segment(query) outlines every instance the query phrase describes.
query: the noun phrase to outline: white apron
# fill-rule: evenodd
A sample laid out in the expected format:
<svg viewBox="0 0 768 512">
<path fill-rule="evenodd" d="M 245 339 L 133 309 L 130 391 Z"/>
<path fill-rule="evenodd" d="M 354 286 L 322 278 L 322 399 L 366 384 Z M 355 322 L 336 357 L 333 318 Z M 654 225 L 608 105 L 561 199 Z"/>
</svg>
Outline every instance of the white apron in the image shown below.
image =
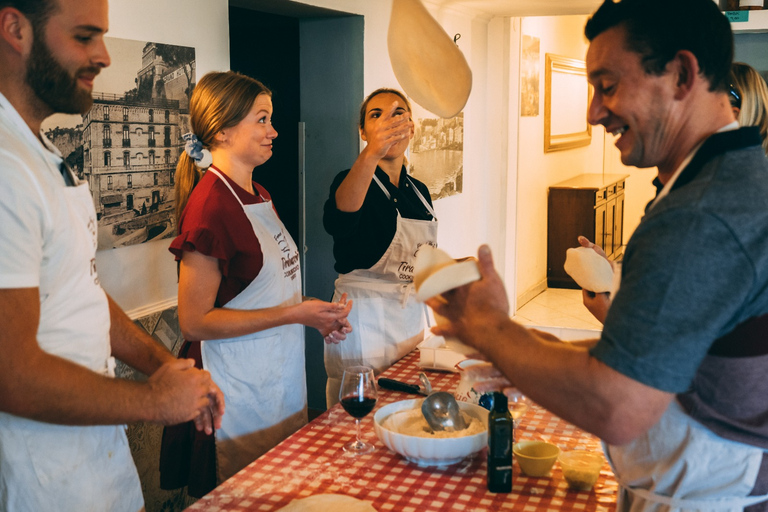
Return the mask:
<svg viewBox="0 0 768 512">
<path fill-rule="evenodd" d="M 396 232 L 390 245 L 377 263 L 367 270 L 359 269 L 339 276 L 335 283 L 334 302 L 345 292 L 354 303 L 348 318 L 353 330 L 340 344 L 325 344 L 325 366 L 328 377 L 326 395 L 328 407 L 338 402 L 338 396 L 343 369 L 348 366 L 364 364 L 372 366 L 375 373 L 379 373 L 410 352 L 423 340 L 426 317 L 425 306 L 416 300 L 413 282 L 413 268 L 416 252 L 423 245 L 437 246 L 437 222 L 434 210 L 410 180 L 405 178 L 434 218 L 430 221 L 403 218 L 398 211 Z M 390 194 L 374 174 L 373 179 L 389 199 Z"/>
<path fill-rule="evenodd" d="M 201 341 L 203 367 L 209 371 L 225 396 L 226 409 L 221 428 L 216 430 L 216 450 L 219 481 L 227 479 L 305 424 L 307 420 L 306 405 L 304 326 L 297 324 L 290 324 L 234 338 Z M 246 205 L 242 203 L 229 183 L 217 170 L 210 168 L 229 189 L 242 206 L 260 243 L 263 256 L 263 267 L 255 279 L 239 294 L 224 306 L 229 309 L 257 309 L 298 304 L 302 299 L 298 248 L 274 211 L 271 201 Z"/>
<path fill-rule="evenodd" d="M 144 502 L 140 483 L 123 425 L 90 426 L 69 426 L 38 422 L 0 412 L 0 509 L 19 511 L 57 510 L 64 511 L 116 511 L 135 512 L 143 508 Z M 71 240 L 67 261 L 79 262 L 75 267 L 67 265 L 67 295 L 83 306 L 72 313 L 66 321 L 63 338 L 48 331 L 37 339 L 42 349 L 55 354 L 65 353 L 78 363 L 107 376 L 114 377 L 115 364 L 109 341 L 110 315 L 106 296 L 99 284 L 95 268 L 96 234 L 96 216 L 88 186 L 84 182 L 76 186 L 61 187 L 61 196 L 66 207 L 54 211 L 66 215 L 67 232 L 62 234 Z M 72 323 L 83 326 L 81 336 L 70 335 Z M 52 172 L 60 173 L 49 157 L 44 156 Z"/>
<path fill-rule="evenodd" d="M 699 511 L 740 512 L 744 507 L 768 500 L 768 495 L 748 496 L 754 486 L 763 456 L 763 449 L 719 437 L 689 416 L 675 399 L 657 424 L 635 441 L 623 446 L 604 445 L 605 452 L 620 485 L 616 511 L 648 512 Z"/>
</svg>

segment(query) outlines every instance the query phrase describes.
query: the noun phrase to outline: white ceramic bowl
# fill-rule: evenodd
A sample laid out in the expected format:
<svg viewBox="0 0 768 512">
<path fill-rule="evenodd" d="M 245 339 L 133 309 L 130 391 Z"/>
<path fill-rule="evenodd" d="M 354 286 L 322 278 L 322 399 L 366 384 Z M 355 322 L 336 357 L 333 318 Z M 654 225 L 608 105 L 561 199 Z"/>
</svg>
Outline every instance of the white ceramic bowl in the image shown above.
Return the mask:
<svg viewBox="0 0 768 512">
<path fill-rule="evenodd" d="M 422 466 L 443 466 L 457 463 L 469 456 L 479 451 L 487 445 L 487 431 L 488 411 L 480 406 L 465 402 L 458 402 L 460 409 L 466 414 L 474 417 L 481 421 L 484 427 L 481 432 L 467 436 L 447 438 L 433 438 L 413 436 L 400 433 L 387 429 L 382 425 L 388 416 L 400 412 L 415 409 L 420 410 L 422 399 L 415 399 L 396 402 L 380 408 L 374 415 L 374 424 L 376 433 L 379 438 L 390 450 L 399 454 L 408 460 Z"/>
</svg>

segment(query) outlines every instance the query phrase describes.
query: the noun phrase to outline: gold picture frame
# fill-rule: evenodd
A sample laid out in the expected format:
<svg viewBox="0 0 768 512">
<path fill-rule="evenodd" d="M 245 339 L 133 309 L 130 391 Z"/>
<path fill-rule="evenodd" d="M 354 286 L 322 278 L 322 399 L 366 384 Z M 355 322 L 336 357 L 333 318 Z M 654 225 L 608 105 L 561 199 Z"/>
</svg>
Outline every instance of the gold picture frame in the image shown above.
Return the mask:
<svg viewBox="0 0 768 512">
<path fill-rule="evenodd" d="M 591 141 L 591 127 L 587 121 L 587 112 L 592 96 L 591 87 L 586 79 L 586 65 L 584 61 L 547 53 L 545 72 L 544 152 L 550 152 L 570 149 L 589 145 Z"/>
</svg>

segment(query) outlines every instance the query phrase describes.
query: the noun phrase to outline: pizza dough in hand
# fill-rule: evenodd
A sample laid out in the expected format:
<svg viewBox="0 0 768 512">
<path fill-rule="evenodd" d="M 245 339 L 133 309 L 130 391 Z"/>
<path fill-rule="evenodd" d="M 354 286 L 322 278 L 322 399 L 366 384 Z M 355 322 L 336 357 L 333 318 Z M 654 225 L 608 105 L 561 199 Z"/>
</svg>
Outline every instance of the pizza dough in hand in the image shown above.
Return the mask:
<svg viewBox="0 0 768 512">
<path fill-rule="evenodd" d="M 377 512 L 370 502 L 361 500 L 353 497 L 339 494 L 317 494 L 306 498 L 295 500 L 278 510 L 278 512 L 324 512 L 328 511 L 339 512 Z"/>
<path fill-rule="evenodd" d="M 571 248 L 566 251 L 566 260 L 564 265 L 564 269 L 574 280 L 580 287 L 591 292 L 600 293 L 611 292 L 613 281 L 613 269 L 609 261 L 604 257 L 597 254 L 594 249 L 585 247 L 579 247 L 577 248 Z"/>
<path fill-rule="evenodd" d="M 416 255 L 414 266 L 414 281 L 417 299 L 423 302 L 433 297 L 480 279 L 480 274 L 475 258 L 468 258 L 461 260 L 455 260 L 443 251 L 428 245 L 420 247 Z"/>
</svg>

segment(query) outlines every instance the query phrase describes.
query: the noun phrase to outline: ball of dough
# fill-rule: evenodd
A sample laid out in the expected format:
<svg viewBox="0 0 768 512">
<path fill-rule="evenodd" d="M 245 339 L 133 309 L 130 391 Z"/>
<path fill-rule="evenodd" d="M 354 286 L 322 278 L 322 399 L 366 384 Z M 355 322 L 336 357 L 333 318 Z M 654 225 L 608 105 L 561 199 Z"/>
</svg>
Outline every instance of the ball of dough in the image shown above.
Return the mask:
<svg viewBox="0 0 768 512">
<path fill-rule="evenodd" d="M 597 293 L 603 293 L 611 291 L 613 280 L 613 269 L 609 261 L 595 252 L 592 248 L 582 247 L 568 249 L 566 252 L 566 260 L 564 265 L 564 269 L 574 280 L 583 289 Z"/>
<path fill-rule="evenodd" d="M 480 273 L 475 258 L 468 258 L 461 260 L 455 260 L 438 248 L 423 245 L 417 252 L 414 267 L 414 283 L 416 290 L 416 296 L 418 300 L 425 301 L 433 297 L 480 279 Z"/>
</svg>

